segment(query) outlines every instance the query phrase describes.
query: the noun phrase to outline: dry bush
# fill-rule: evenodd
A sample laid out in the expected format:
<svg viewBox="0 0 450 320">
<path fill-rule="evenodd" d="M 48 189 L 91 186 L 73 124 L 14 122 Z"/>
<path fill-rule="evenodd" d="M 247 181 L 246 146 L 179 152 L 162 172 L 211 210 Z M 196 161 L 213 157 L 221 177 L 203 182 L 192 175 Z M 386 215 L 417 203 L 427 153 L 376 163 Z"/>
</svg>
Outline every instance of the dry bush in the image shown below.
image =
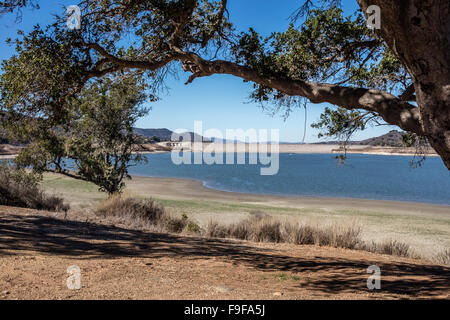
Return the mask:
<svg viewBox="0 0 450 320">
<path fill-rule="evenodd" d="M 115 194 L 99 204 L 96 210 L 96 213 L 105 217 L 111 216 L 134 220 L 143 221 L 153 224 L 157 224 L 166 214 L 164 208 L 155 201 L 151 199 L 138 199 L 127 195 Z"/>
<path fill-rule="evenodd" d="M 299 225 L 288 225 L 285 227 L 291 229 L 290 234 L 292 235 L 293 239 L 293 243 L 300 245 L 311 245 L 315 244 L 316 239 L 315 234 L 316 229 L 312 227 L 311 226 L 298 224 Z"/>
<path fill-rule="evenodd" d="M 360 249 L 371 252 L 396 256 L 403 257 L 409 257 L 414 256 L 408 244 L 400 242 L 396 240 L 386 240 L 381 243 L 377 243 L 373 242 L 369 244 L 362 244 Z"/>
<path fill-rule="evenodd" d="M 360 229 L 355 227 L 345 227 L 335 226 L 324 228 L 298 224 L 298 225 L 287 222 L 281 222 L 269 216 L 264 216 L 252 215 L 251 217 L 237 223 L 226 226 L 221 225 L 216 222 L 210 222 L 206 229 L 205 235 L 209 237 L 226 238 L 230 238 L 260 242 L 285 243 L 292 243 L 300 245 L 311 245 L 330 246 L 353 249 L 360 243 Z"/>
<path fill-rule="evenodd" d="M 361 232 L 361 228 L 354 226 L 345 226 L 335 225 L 329 228 L 328 233 L 331 237 L 330 241 L 330 245 L 334 247 L 342 248 L 355 249 L 361 242 L 360 236 Z"/>
<path fill-rule="evenodd" d="M 208 237 L 223 238 L 229 238 L 259 242 L 286 243 L 291 243 L 299 245 L 312 245 L 361 250 L 377 253 L 405 257 L 413 257 L 413 253 L 410 249 L 409 245 L 398 241 L 392 240 L 385 241 L 381 243 L 364 243 L 361 239 L 361 227 L 354 225 L 346 226 L 337 224 L 329 226 L 321 227 L 315 225 L 301 224 L 294 224 L 286 221 L 282 222 L 269 216 L 258 213 L 259 214 L 253 214 L 248 218 L 236 223 L 226 226 L 210 220 L 203 235 Z M 449 260 L 450 252 L 442 253 L 440 260 L 445 261 Z"/>
<path fill-rule="evenodd" d="M 235 223 L 225 228 L 225 237 L 227 237 L 244 240 L 251 240 L 251 226 L 249 223 L 245 223 L 239 222 L 240 223 Z"/>
<path fill-rule="evenodd" d="M 219 224 L 218 222 L 210 220 L 208 223 L 204 232 L 204 236 L 211 238 L 226 238 L 227 236 L 227 227 L 224 226 Z"/>
<path fill-rule="evenodd" d="M 251 240 L 258 242 L 271 242 L 276 243 L 283 242 L 281 229 L 281 223 L 269 217 L 267 217 L 260 219 L 251 219 L 248 223 L 251 227 Z"/>
<path fill-rule="evenodd" d="M 450 266 L 450 249 L 447 249 L 442 252 L 436 255 L 435 260 L 437 262 L 440 264 L 448 266 Z"/>
<path fill-rule="evenodd" d="M 143 225 L 147 227 L 151 227 L 155 230 L 162 232 L 180 233 L 184 231 L 188 233 L 200 233 L 201 231 L 200 227 L 194 222 L 189 220 L 189 219 L 185 214 L 180 218 L 169 215 L 162 206 L 152 199 L 139 199 L 127 194 L 116 194 L 111 196 L 106 200 L 99 204 L 96 210 L 96 213 L 105 217 L 119 217 L 123 223 L 130 225 Z"/>
<path fill-rule="evenodd" d="M 128 223 L 144 222 L 154 230 L 165 232 L 179 233 L 184 232 L 199 234 L 211 238 L 230 238 L 257 242 L 288 243 L 303 245 L 332 246 L 331 247 L 363 250 L 376 253 L 407 257 L 412 255 L 409 245 L 393 240 L 385 241 L 381 243 L 365 243 L 361 241 L 361 228 L 354 225 L 347 226 L 335 225 L 320 227 L 315 225 L 301 224 L 295 224 L 287 221 L 283 222 L 259 212 L 252 213 L 250 217 L 239 222 L 228 225 L 224 225 L 211 220 L 203 230 L 185 215 L 180 218 L 169 216 L 161 205 L 151 199 L 139 199 L 124 195 L 115 195 L 100 204 L 96 212 L 105 216 L 117 216 L 122 218 Z M 442 262 L 449 263 L 450 250 L 440 255 Z"/>
<path fill-rule="evenodd" d="M 67 212 L 70 208 L 68 204 L 65 204 L 63 199 L 55 196 L 47 196 L 40 188 L 39 183 L 41 179 L 39 175 L 28 173 L 23 170 L 15 169 L 2 165 L 0 167 L 0 205 L 11 206 L 35 209 L 60 212 L 62 211 Z"/>
<path fill-rule="evenodd" d="M 281 223 L 267 216 L 262 216 L 254 215 L 247 219 L 237 223 L 231 224 L 227 229 L 227 237 L 238 239 L 255 241 L 256 242 L 281 242 L 281 231 L 280 229 Z"/>
</svg>

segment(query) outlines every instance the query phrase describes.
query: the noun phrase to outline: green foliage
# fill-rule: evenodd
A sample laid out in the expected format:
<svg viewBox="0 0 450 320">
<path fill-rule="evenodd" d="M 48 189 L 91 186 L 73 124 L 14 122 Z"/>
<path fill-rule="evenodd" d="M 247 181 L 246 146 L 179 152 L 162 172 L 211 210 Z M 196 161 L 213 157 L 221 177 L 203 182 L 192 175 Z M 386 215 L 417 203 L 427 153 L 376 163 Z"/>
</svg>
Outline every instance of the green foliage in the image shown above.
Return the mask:
<svg viewBox="0 0 450 320">
<path fill-rule="evenodd" d="M 324 112 L 320 117 L 320 121 L 318 123 L 312 124 L 312 128 L 325 129 L 322 133 L 319 134 L 319 138 L 325 137 L 336 137 L 341 140 L 343 137 L 345 141 L 352 135 L 354 131 L 358 130 L 364 130 L 366 125 L 364 117 L 360 112 L 356 111 L 350 111 L 343 108 L 331 109 L 327 107 Z"/>
<path fill-rule="evenodd" d="M 198 234 L 202 231 L 201 230 L 200 226 L 196 223 L 191 221 L 192 222 L 189 222 L 186 228 L 186 229 L 189 233 L 193 233 Z"/>
<path fill-rule="evenodd" d="M 79 113 L 73 101 L 86 86 L 90 86 L 93 79 L 120 71 L 131 71 L 127 68 L 143 70 L 141 75 L 155 90 L 162 87 L 167 75 L 180 70 L 175 61 L 181 61 L 184 69 L 202 75 L 194 61 L 186 61 L 181 57 L 193 53 L 207 60 L 227 59 L 249 68 L 268 81 L 263 84 L 254 84 L 250 99 L 259 103 L 273 114 L 283 110 L 287 117 L 292 109 L 306 101 L 275 89 L 270 85 L 273 79 L 299 86 L 306 81 L 325 82 L 343 85 L 388 90 L 397 95 L 412 83 L 409 73 L 379 35 L 367 27 L 362 11 L 345 16 L 338 0 L 305 0 L 287 30 L 262 37 L 254 28 L 238 35 L 229 20 L 225 1 L 201 0 L 172 1 L 168 0 L 131 1 L 119 0 L 83 0 L 79 4 L 83 12 L 81 30 L 68 32 L 65 27 L 65 15 L 58 16 L 54 24 L 42 30 L 38 25 L 29 35 L 20 34 L 20 40 L 15 40 L 17 55 L 3 63 L 3 73 L 0 79 L 1 108 L 7 111 L 9 125 L 18 136 L 36 136 L 43 140 L 55 139 L 48 132 L 52 130 L 66 131 L 71 118 Z M 345 141 L 357 130 L 364 130 L 369 122 L 375 125 L 380 124 L 376 115 L 355 111 L 346 114 L 341 110 L 333 114 L 327 110 L 316 127 L 323 128 L 328 136 L 336 136 Z M 10 12 L 39 2 L 9 0 L 0 2 L 5 12 Z M 96 168 L 84 158 L 83 162 L 90 168 L 82 172 L 88 176 L 95 177 L 106 168 Z M 87 154 L 92 153 L 85 144 L 70 151 Z M 44 153 L 39 161 L 43 167 L 50 158 Z M 67 144 L 59 149 L 68 153 Z M 302 26 L 295 24 L 302 17 Z M 62 152 L 49 152 L 54 156 Z"/>
<path fill-rule="evenodd" d="M 133 131 L 133 126 L 138 119 L 146 114 L 148 110 L 142 107 L 142 103 L 147 99 L 135 77 L 116 80 L 107 78 L 88 87 L 75 102 L 80 104 L 80 117 L 75 123 L 67 140 L 68 149 L 68 156 L 75 160 L 78 175 L 100 186 L 101 190 L 110 193 L 120 192 L 124 186 L 123 178 L 128 178 L 128 168 L 144 160 L 140 154 L 133 154 L 135 145 L 140 141 Z"/>
<path fill-rule="evenodd" d="M 25 7 L 29 7 L 37 9 L 39 9 L 39 7 L 38 0 L 1 0 L 0 3 L 0 14 L 9 13 L 11 13 L 17 11 L 19 19 L 21 16 L 21 12 L 20 10 Z"/>
<path fill-rule="evenodd" d="M 354 16 L 343 17 L 343 12 L 340 8 L 333 6 L 327 9 L 316 9 L 308 11 L 307 18 L 299 29 L 293 24 L 284 32 L 275 33 L 264 39 L 253 29 L 246 33 L 241 34 L 239 41 L 233 48 L 233 52 L 236 62 L 247 66 L 257 71 L 260 76 L 268 78 L 283 78 L 287 80 L 327 81 L 352 84 L 381 89 L 388 85 L 395 86 L 408 81 L 399 61 L 395 57 L 382 43 L 371 30 L 367 29 L 364 16 L 360 12 Z M 289 97 L 285 94 L 266 86 L 255 84 L 251 99 L 260 103 L 271 102 L 276 105 L 280 103 L 288 108 L 292 107 L 299 99 Z M 400 80 L 399 73 L 404 75 Z"/>
<path fill-rule="evenodd" d="M 318 135 L 318 138 L 335 138 L 341 145 L 343 154 L 337 155 L 336 158 L 340 162 L 344 162 L 346 158 L 347 145 L 353 134 L 359 130 L 364 130 L 368 124 L 378 121 L 376 115 L 366 112 L 361 112 L 357 110 L 349 110 L 342 108 L 333 109 L 326 107 L 324 112 L 320 117 L 320 121 L 311 125 L 314 128 L 322 130 Z"/>
<path fill-rule="evenodd" d="M 411 82 L 410 76 L 402 64 L 390 49 L 386 47 L 383 47 L 379 54 L 373 57 L 375 60 L 369 64 L 358 66 L 352 66 L 346 70 L 346 74 L 349 80 L 349 84 L 392 91 L 398 91 L 405 90 Z"/>
<path fill-rule="evenodd" d="M 405 146 L 408 147 L 413 147 L 417 142 L 417 136 L 411 133 L 403 133 L 402 139 Z"/>
<path fill-rule="evenodd" d="M 23 38 L 15 40 L 16 50 L 16 55 L 2 62 L 2 74 L 0 80 L 1 107 L 5 114 L 10 126 L 15 126 L 15 134 L 30 135 L 32 126 L 47 127 L 65 123 L 71 112 L 67 100 L 76 93 L 80 85 L 85 83 L 85 73 L 89 65 L 82 52 L 76 49 L 74 44 L 77 40 L 74 35 L 60 29 L 56 24 L 43 30 L 37 25 L 29 35 L 19 33 Z"/>
<path fill-rule="evenodd" d="M 48 170 L 54 165 L 56 171 L 62 171 L 63 159 L 67 156 L 64 143 L 65 143 L 64 136 L 58 136 L 54 130 L 43 131 L 35 136 L 29 136 L 30 143 L 20 151 L 14 161 L 18 166 L 23 168 L 31 166 L 36 173 L 42 173 Z"/>
<path fill-rule="evenodd" d="M 147 113 L 148 109 L 142 107 L 142 103 L 148 98 L 145 92 L 145 85 L 135 76 L 128 74 L 115 77 L 107 77 L 92 83 L 71 100 L 70 105 L 72 112 L 70 117 L 63 126 L 51 128 L 47 130 L 39 130 L 39 135 L 33 138 L 31 144 L 20 152 L 15 162 L 22 167 L 31 166 L 37 172 L 52 171 L 68 175 L 73 175 L 78 178 L 95 183 L 100 189 L 110 194 L 120 192 L 124 186 L 124 179 L 129 177 L 127 168 L 144 160 L 141 155 L 132 153 L 139 140 L 132 130 L 136 120 Z M 74 163 L 74 174 L 67 170 L 67 159 L 72 159 Z"/>
<path fill-rule="evenodd" d="M 299 29 L 292 23 L 285 32 L 275 33 L 264 39 L 254 30 L 241 34 L 239 41 L 232 49 L 236 62 L 247 66 L 257 71 L 260 76 L 267 78 L 285 79 L 289 81 L 299 80 L 337 83 L 341 85 L 356 85 L 361 87 L 400 92 L 406 89 L 412 81 L 408 72 L 393 53 L 373 31 L 368 29 L 362 13 L 358 12 L 351 16 L 344 17 L 342 9 L 338 7 L 339 1 L 323 1 L 323 7 L 315 10 L 312 3 L 306 3 L 302 13 L 307 17 Z M 333 111 L 327 108 L 314 128 L 319 128 L 323 130 L 319 137 L 327 136 L 336 138 L 345 144 L 355 132 L 366 129 L 368 123 L 375 125 L 383 124 L 380 118 L 373 114 L 356 110 L 347 111 L 343 108 Z M 292 108 L 302 106 L 298 97 L 293 97 L 265 85 L 253 84 L 254 90 L 250 96 L 251 100 L 259 103 L 266 109 L 270 109 L 273 114 L 283 109 L 288 116 Z"/>
</svg>

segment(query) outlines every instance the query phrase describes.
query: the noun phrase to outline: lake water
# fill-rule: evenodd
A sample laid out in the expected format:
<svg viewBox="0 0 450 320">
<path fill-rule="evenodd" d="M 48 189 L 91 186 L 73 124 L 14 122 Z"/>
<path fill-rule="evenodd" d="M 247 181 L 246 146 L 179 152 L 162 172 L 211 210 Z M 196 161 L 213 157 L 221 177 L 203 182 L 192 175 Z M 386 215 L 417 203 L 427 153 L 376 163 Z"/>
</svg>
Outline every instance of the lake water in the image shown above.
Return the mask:
<svg viewBox="0 0 450 320">
<path fill-rule="evenodd" d="M 450 205 L 450 174 L 438 157 L 427 158 L 422 167 L 415 169 L 411 168 L 409 164 L 411 157 L 399 156 L 350 155 L 345 164 L 338 164 L 333 154 L 280 154 L 279 174 L 272 176 L 260 176 L 260 165 L 176 165 L 172 163 L 170 154 L 147 154 L 148 163 L 131 168 L 131 175 L 193 179 L 202 181 L 205 186 L 218 190 L 247 193 L 319 197 L 334 197 L 419 202 Z"/>
</svg>

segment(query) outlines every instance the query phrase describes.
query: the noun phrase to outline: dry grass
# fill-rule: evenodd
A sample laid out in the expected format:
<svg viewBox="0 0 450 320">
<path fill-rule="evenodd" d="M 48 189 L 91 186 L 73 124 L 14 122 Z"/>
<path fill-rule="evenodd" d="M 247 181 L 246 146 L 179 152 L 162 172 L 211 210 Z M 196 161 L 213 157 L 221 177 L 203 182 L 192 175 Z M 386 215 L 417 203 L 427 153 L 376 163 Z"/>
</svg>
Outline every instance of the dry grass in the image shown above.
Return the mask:
<svg viewBox="0 0 450 320">
<path fill-rule="evenodd" d="M 390 255 L 402 257 L 413 257 L 416 255 L 412 251 L 409 245 L 395 240 L 386 240 L 381 243 L 377 243 L 373 242 L 368 244 L 366 243 L 361 245 L 361 249 L 367 251 L 381 254 L 385 254 Z"/>
<path fill-rule="evenodd" d="M 162 206 L 152 199 L 138 199 L 129 194 L 115 194 L 99 204 L 95 212 L 99 215 L 106 217 L 116 217 L 120 219 L 122 223 L 135 226 L 138 225 L 148 227 L 161 232 L 182 233 L 182 232 L 193 233 L 200 232 L 200 228 L 186 216 L 179 218 L 169 215 Z"/>
<path fill-rule="evenodd" d="M 13 169 L 7 166 L 2 165 L 0 168 L 0 205 L 19 207 L 41 210 L 54 211 L 58 212 L 63 211 L 67 212 L 69 209 L 69 205 L 64 203 L 64 199 L 54 196 L 48 196 L 39 188 L 39 176 L 20 170 Z"/>
<path fill-rule="evenodd" d="M 126 195 L 117 194 L 112 196 L 100 203 L 96 209 L 96 213 L 105 217 L 111 216 L 125 218 L 133 220 L 144 221 L 155 224 L 162 219 L 162 217 L 166 215 L 164 208 L 155 201 L 151 199 L 139 199 Z"/>
<path fill-rule="evenodd" d="M 335 224 L 324 227 L 320 227 L 315 225 L 301 224 L 295 224 L 287 221 L 283 222 L 269 216 L 261 214 L 252 213 L 250 217 L 240 222 L 228 225 L 222 225 L 214 221 L 210 221 L 207 225 L 204 231 L 204 236 L 218 238 L 229 238 L 253 241 L 257 242 L 290 243 L 300 245 L 311 245 L 360 250 L 402 257 L 417 257 L 407 244 L 394 240 L 386 240 L 381 243 L 367 243 L 361 240 L 361 227 L 354 225 L 341 225 Z M 448 252 L 441 254 L 441 260 L 444 261 L 450 257 L 450 249 Z"/>
<path fill-rule="evenodd" d="M 440 264 L 448 266 L 450 266 L 450 249 L 447 249 L 437 255 L 436 256 L 435 261 Z"/>
<path fill-rule="evenodd" d="M 290 243 L 301 245 L 310 245 L 329 246 L 343 248 L 354 249 L 361 242 L 360 237 L 360 228 L 355 226 L 341 226 L 335 225 L 324 228 L 309 225 L 295 224 L 288 222 L 283 222 L 268 216 L 254 215 L 240 222 L 225 226 L 221 225 L 214 221 L 210 221 L 207 226 L 204 234 L 209 237 L 224 238 L 232 238 L 257 242 Z"/>
<path fill-rule="evenodd" d="M 311 245 L 360 250 L 403 257 L 415 257 L 407 244 L 394 240 L 387 240 L 381 243 L 367 243 L 361 240 L 361 227 L 354 225 L 341 225 L 335 224 L 327 226 L 320 226 L 282 221 L 261 212 L 251 212 L 250 217 L 236 223 L 225 225 L 211 220 L 203 230 L 184 213 L 181 218 L 170 216 L 162 206 L 152 199 L 139 199 L 127 194 L 115 195 L 104 201 L 97 207 L 96 213 L 105 217 L 119 217 L 122 223 L 135 226 L 142 225 L 156 231 L 162 232 L 198 234 L 210 238 L 226 238 L 271 243 L 289 243 L 299 245 Z M 446 259 L 444 255 L 442 259 Z"/>
</svg>

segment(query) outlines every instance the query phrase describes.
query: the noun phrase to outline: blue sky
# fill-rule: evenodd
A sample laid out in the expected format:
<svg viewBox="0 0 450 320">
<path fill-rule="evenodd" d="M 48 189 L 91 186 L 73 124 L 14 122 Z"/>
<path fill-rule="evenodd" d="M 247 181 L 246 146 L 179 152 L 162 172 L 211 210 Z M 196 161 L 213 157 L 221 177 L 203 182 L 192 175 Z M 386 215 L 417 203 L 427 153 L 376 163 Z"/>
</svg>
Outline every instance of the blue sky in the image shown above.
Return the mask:
<svg viewBox="0 0 450 320">
<path fill-rule="evenodd" d="M 291 142 L 300 142 L 303 136 L 304 126 L 304 110 L 296 109 L 285 121 L 281 114 L 273 116 L 266 113 L 255 103 L 249 103 L 248 96 L 251 91 L 251 84 L 243 83 L 241 79 L 225 75 L 217 75 L 206 78 L 197 78 L 190 86 L 183 85 L 189 75 L 180 73 L 177 79 L 168 79 L 167 83 L 169 88 L 167 93 L 160 95 L 161 100 L 155 103 L 149 104 L 152 108 L 148 116 L 138 121 L 137 126 L 144 128 L 168 128 L 172 130 L 181 129 L 193 130 L 195 120 L 202 120 L 204 129 L 216 128 L 225 133 L 225 129 L 280 129 L 280 141 Z M 289 24 L 289 17 L 299 6 L 300 0 L 230 0 L 228 7 L 231 19 L 238 31 L 244 31 L 251 27 L 262 34 L 285 30 Z M 24 10 L 22 21 L 17 23 L 13 14 L 0 18 L 0 59 L 7 59 L 14 54 L 14 49 L 4 43 L 8 37 L 14 38 L 18 29 L 29 32 L 36 23 L 44 26 L 52 21 L 52 14 L 61 13 L 63 5 L 77 4 L 77 0 L 49 0 L 41 2 L 41 10 Z M 317 105 L 308 104 L 308 120 L 306 142 L 317 142 L 317 131 L 309 126 L 318 119 L 326 104 Z M 370 129 L 356 135 L 354 139 L 363 139 L 384 133 L 394 128 L 384 126 Z M 346 0 L 344 9 L 350 13 L 356 6 L 356 1 Z"/>
</svg>

